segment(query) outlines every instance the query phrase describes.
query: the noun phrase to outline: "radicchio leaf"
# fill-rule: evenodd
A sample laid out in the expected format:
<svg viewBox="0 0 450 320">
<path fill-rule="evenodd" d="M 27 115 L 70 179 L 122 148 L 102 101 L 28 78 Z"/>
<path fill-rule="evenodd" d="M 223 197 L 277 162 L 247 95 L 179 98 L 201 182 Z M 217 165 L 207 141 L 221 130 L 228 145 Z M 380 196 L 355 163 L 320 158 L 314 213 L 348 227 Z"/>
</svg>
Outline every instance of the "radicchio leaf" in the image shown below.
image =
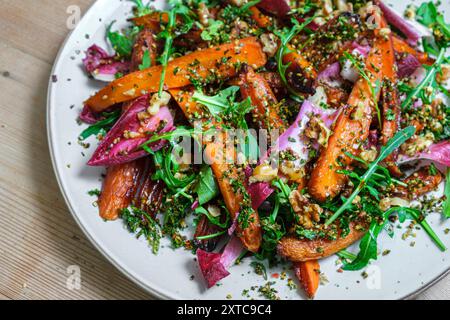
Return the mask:
<svg viewBox="0 0 450 320">
<path fill-rule="evenodd" d="M 406 156 L 402 154 L 398 162 L 403 163 L 415 160 L 421 160 L 423 159 L 432 161 L 450 168 L 450 140 L 446 140 L 440 142 L 436 144 L 431 145 L 426 151 L 420 153 L 413 157 Z"/>
<path fill-rule="evenodd" d="M 87 49 L 86 56 L 83 60 L 83 63 L 87 72 L 93 76 L 97 80 L 106 82 L 110 82 L 114 80 L 117 73 L 125 73 L 129 70 L 130 66 L 129 62 L 119 60 L 114 56 L 109 55 L 105 50 L 96 45 L 94 45 Z"/>
<path fill-rule="evenodd" d="M 399 14 L 389 6 L 383 3 L 384 2 L 380 0 L 375 2 L 380 8 L 384 14 L 387 21 L 403 33 L 407 37 L 409 42 L 413 45 L 417 45 L 418 42 L 422 36 L 430 36 L 429 32 L 424 30 L 424 28 L 419 27 L 419 25 L 415 23 L 408 21 Z"/>
<path fill-rule="evenodd" d="M 330 128 L 334 122 L 339 112 L 332 109 L 324 109 L 313 105 L 310 101 L 306 100 L 303 104 L 296 120 L 279 138 L 276 144 L 275 149 L 271 149 L 266 156 L 261 159 L 260 163 L 268 159 L 270 154 L 276 152 L 280 152 L 290 150 L 294 151 L 298 157 L 296 164 L 299 168 L 305 164 L 309 159 L 309 145 L 304 136 L 304 132 L 312 116 L 318 116 L 324 123 L 327 128 Z M 248 185 L 247 190 L 252 200 L 252 205 L 255 210 L 260 207 L 263 202 L 274 192 L 269 183 L 263 182 L 258 182 Z M 247 168 L 246 173 L 247 177 L 251 177 L 251 170 Z"/>
<path fill-rule="evenodd" d="M 174 120 L 172 115 L 167 107 L 162 107 L 156 115 L 141 122 L 138 118 L 138 114 L 146 110 L 149 105 L 149 96 L 145 95 L 137 99 L 121 117 L 101 143 L 91 159 L 87 164 L 91 166 L 109 166 L 129 162 L 147 155 L 146 151 L 141 149 L 140 146 L 150 139 L 153 133 L 162 133 L 172 131 L 174 127 Z M 166 143 L 166 141 L 160 141 L 148 146 L 154 151 L 161 149 Z M 143 132 L 139 135 L 127 138 L 125 136 L 127 132 L 132 133 L 136 133 Z"/>
<path fill-rule="evenodd" d="M 415 73 L 417 69 L 421 67 L 421 65 L 419 61 L 414 55 L 410 54 L 409 54 L 397 61 L 398 71 L 398 76 L 401 78 L 409 77 L 410 76 L 414 73 Z"/>
<path fill-rule="evenodd" d="M 291 10 L 291 8 L 287 0 L 262 0 L 256 5 L 260 8 L 268 12 L 278 16 L 283 17 L 287 15 Z"/>
</svg>

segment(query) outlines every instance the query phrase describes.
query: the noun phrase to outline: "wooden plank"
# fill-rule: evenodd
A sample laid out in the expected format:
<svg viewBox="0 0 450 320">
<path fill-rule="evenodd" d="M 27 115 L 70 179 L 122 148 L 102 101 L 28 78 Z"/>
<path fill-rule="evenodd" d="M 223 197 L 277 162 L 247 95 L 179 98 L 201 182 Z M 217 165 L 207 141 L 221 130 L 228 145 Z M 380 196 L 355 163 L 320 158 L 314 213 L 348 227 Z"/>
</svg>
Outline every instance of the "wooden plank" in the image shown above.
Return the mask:
<svg viewBox="0 0 450 320">
<path fill-rule="evenodd" d="M 2 90 L 0 102 L 0 138 L 2 142 L 2 151 L 0 155 L 0 267 L 0 299 L 151 299 L 149 295 L 126 278 L 98 253 L 84 236 L 69 213 L 58 188 L 51 165 L 46 138 L 45 116 L 47 83 L 53 61 L 61 43 L 69 31 L 66 27 L 66 9 L 68 5 L 77 4 L 84 10 L 94 1 L 88 0 L 61 0 L 57 1 L 43 0 L 3 0 L 0 9 L 0 86 Z M 68 267 L 78 265 L 81 272 L 81 290 L 71 290 L 67 285 Z"/>
</svg>

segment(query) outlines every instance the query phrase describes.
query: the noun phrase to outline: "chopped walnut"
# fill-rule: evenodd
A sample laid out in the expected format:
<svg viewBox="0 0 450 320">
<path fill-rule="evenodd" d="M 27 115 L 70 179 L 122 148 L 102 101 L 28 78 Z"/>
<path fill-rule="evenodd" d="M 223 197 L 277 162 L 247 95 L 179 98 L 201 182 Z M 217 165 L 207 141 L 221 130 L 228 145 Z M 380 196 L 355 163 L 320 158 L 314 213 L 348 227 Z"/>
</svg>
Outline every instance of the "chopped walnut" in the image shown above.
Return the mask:
<svg viewBox="0 0 450 320">
<path fill-rule="evenodd" d="M 309 199 L 303 195 L 297 190 L 295 190 L 290 194 L 289 199 L 290 203 L 294 211 L 298 216 L 298 220 L 299 224 L 308 229 L 315 227 L 313 222 L 320 222 L 320 216 L 323 212 L 323 210 L 318 204 L 314 204 L 310 203 Z"/>
<path fill-rule="evenodd" d="M 266 164 L 262 164 L 254 169 L 253 174 L 250 178 L 249 181 L 250 183 L 263 182 L 270 182 L 276 178 L 277 178 L 278 174 L 278 169 L 276 168 L 272 168 L 270 165 Z"/>
<path fill-rule="evenodd" d="M 437 81 L 441 84 L 443 84 L 447 82 L 450 78 L 450 65 L 448 64 L 442 64 L 441 67 L 441 72 L 438 72 L 436 78 Z"/>
<path fill-rule="evenodd" d="M 154 94 L 152 97 L 150 101 L 150 105 L 147 110 L 148 114 L 152 116 L 156 115 L 159 111 L 161 107 L 166 105 L 170 102 L 171 96 L 168 92 L 163 91 L 160 98 L 159 93 Z"/>
<path fill-rule="evenodd" d="M 274 57 L 278 49 L 278 42 L 277 38 L 274 34 L 270 33 L 265 33 L 261 35 L 261 41 L 263 45 L 263 52 L 264 52 L 270 57 Z"/>
<path fill-rule="evenodd" d="M 321 146 L 326 147 L 328 143 L 329 138 L 331 135 L 331 129 L 327 128 L 323 121 L 320 118 L 316 117 L 312 117 L 308 124 L 307 128 L 305 130 L 305 134 L 309 139 L 317 141 Z"/>
</svg>

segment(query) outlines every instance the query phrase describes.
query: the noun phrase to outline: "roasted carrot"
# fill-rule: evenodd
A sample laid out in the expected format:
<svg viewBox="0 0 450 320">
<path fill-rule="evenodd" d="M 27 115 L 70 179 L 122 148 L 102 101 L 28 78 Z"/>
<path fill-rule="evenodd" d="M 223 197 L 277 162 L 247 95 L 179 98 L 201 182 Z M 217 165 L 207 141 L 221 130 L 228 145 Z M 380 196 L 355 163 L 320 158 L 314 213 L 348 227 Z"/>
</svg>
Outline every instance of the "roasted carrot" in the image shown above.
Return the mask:
<svg viewBox="0 0 450 320">
<path fill-rule="evenodd" d="M 250 8 L 251 16 L 251 18 L 255 21 L 258 26 L 258 27 L 265 28 L 266 28 L 271 25 L 271 21 L 269 17 L 263 14 L 257 7 L 254 6 Z"/>
<path fill-rule="evenodd" d="M 279 255 L 293 262 L 301 262 L 325 258 L 334 254 L 346 248 L 361 238 L 366 233 L 365 224 L 359 224 L 356 222 L 350 223 L 350 231 L 348 235 L 344 237 L 339 236 L 337 240 L 319 239 L 313 240 L 299 239 L 295 236 L 288 236 L 282 239 L 279 243 L 277 249 Z"/>
<path fill-rule="evenodd" d="M 308 187 L 311 195 L 318 201 L 323 202 L 328 199 L 333 198 L 340 192 L 347 181 L 348 176 L 336 172 L 351 164 L 353 160 L 345 154 L 346 152 L 356 155 L 358 154 L 362 143 L 366 140 L 369 134 L 370 125 L 373 118 L 374 96 L 372 92 L 375 91 L 375 98 L 377 103 L 381 91 L 375 89 L 381 82 L 383 73 L 388 73 L 387 69 L 392 67 L 392 65 L 383 64 L 382 60 L 391 50 L 389 41 L 378 32 L 373 47 L 367 58 L 365 71 L 370 78 L 370 83 L 362 77 L 358 80 L 353 89 L 348 102 L 348 106 L 340 115 L 336 123 L 333 134 L 329 139 L 327 148 L 322 151 L 317 163 L 312 172 Z"/>
<path fill-rule="evenodd" d="M 397 186 L 393 194 L 399 197 L 407 199 L 412 200 L 419 198 L 419 197 L 437 189 L 443 178 L 442 174 L 436 169 L 432 170 L 430 166 L 426 166 L 421 168 L 403 180 L 409 187 Z"/>
<path fill-rule="evenodd" d="M 417 50 L 410 46 L 407 41 L 403 39 L 396 35 L 393 35 L 392 37 L 393 47 L 394 45 L 394 50 L 396 53 L 405 54 L 411 54 L 417 58 L 421 64 L 424 64 L 429 66 L 433 65 L 434 61 L 434 59 L 430 57 L 427 53 Z"/>
<path fill-rule="evenodd" d="M 380 141 L 382 145 L 386 145 L 389 140 L 396 134 L 399 128 L 401 110 L 400 105 L 399 94 L 397 88 L 397 83 L 398 79 L 396 69 L 394 68 L 383 68 L 383 83 L 381 91 L 382 113 L 382 124 L 381 137 Z M 386 65 L 394 66 L 396 61 L 393 44 L 392 35 L 388 35 L 388 41 L 389 43 L 385 46 L 390 48 L 383 54 L 383 64 Z M 398 177 L 403 174 L 396 164 L 397 152 L 393 152 L 385 159 L 384 164 L 387 167 L 391 174 Z"/>
<path fill-rule="evenodd" d="M 113 166 L 107 169 L 107 173 L 103 183 L 102 191 L 98 201 L 99 212 L 101 217 L 106 220 L 116 220 L 119 216 L 121 210 L 127 208 L 131 203 L 133 192 L 142 166 L 140 162 L 134 160 L 134 162 Z"/>
<path fill-rule="evenodd" d="M 193 79 L 198 80 L 203 80 L 211 78 L 216 79 L 225 79 L 237 75 L 239 62 L 246 61 L 250 66 L 260 67 L 266 64 L 266 57 L 262 50 L 261 46 L 255 38 L 247 38 L 235 42 L 195 52 L 173 60 L 168 64 L 165 84 L 167 89 L 178 88 L 191 84 Z M 147 93 L 158 92 L 162 70 L 162 66 L 154 66 L 145 70 L 135 72 L 114 81 L 84 103 L 94 112 L 100 112 L 115 104 L 131 100 Z"/>
<path fill-rule="evenodd" d="M 396 35 L 392 36 L 393 45 L 395 52 L 402 54 L 410 54 L 414 56 L 418 59 L 421 64 L 429 65 L 430 66 L 434 64 L 434 59 L 431 58 L 427 53 L 421 52 L 412 47 L 403 39 Z"/>
<path fill-rule="evenodd" d="M 131 69 L 134 71 L 139 70 L 139 68 L 142 64 L 144 59 L 144 55 L 148 52 L 151 64 L 152 65 L 156 65 L 158 54 L 158 43 L 156 39 L 155 33 L 148 29 L 143 29 L 138 35 L 135 42 L 131 59 Z"/>
<path fill-rule="evenodd" d="M 280 112 L 277 99 L 267 81 L 260 75 L 254 72 L 252 68 L 247 65 L 243 67 L 243 71 L 240 75 L 240 88 L 243 99 L 250 98 L 253 106 L 255 107 L 252 111 L 253 118 L 261 128 L 269 130 L 279 130 L 280 133 L 285 131 L 286 127 L 283 121 L 279 116 Z"/>
<path fill-rule="evenodd" d="M 168 23 L 168 14 L 164 12 L 160 13 L 158 12 L 154 12 L 143 16 L 130 19 L 136 26 L 144 27 L 149 29 L 155 32 L 156 33 L 160 32 L 161 28 L 161 23 Z"/>
<path fill-rule="evenodd" d="M 205 149 L 204 153 L 207 159 L 210 164 L 217 181 L 226 206 L 233 220 L 237 219 L 239 214 L 241 214 L 244 196 L 241 191 L 237 191 L 233 186 L 233 181 L 244 180 L 239 174 L 234 164 L 236 160 L 236 153 L 235 148 L 226 148 L 227 135 L 220 127 L 220 123 L 203 118 L 203 129 L 207 130 L 212 128 L 216 128 L 218 133 L 213 141 L 204 141 L 205 145 Z M 254 210 L 247 208 L 250 212 L 248 219 L 248 227 L 242 228 L 239 224 L 236 231 L 244 246 L 251 252 L 257 252 L 261 246 L 262 236 L 260 222 L 258 214 Z M 188 90 L 174 89 L 170 90 L 170 93 L 177 102 L 188 119 L 194 121 L 199 118 L 194 116 L 194 114 L 202 115 L 202 109 L 192 99 L 192 92 Z"/>
<path fill-rule="evenodd" d="M 289 64 L 286 75 L 289 80 L 294 88 L 303 93 L 314 93 L 313 86 L 314 82 L 317 77 L 317 73 L 311 63 L 299 52 L 295 48 L 288 44 L 288 48 L 290 52 L 283 57 L 283 64 Z"/>
<path fill-rule="evenodd" d="M 320 281 L 320 266 L 318 260 L 310 260 L 310 261 L 294 263 L 294 270 L 297 277 L 308 298 L 313 299 L 318 289 Z"/>
</svg>

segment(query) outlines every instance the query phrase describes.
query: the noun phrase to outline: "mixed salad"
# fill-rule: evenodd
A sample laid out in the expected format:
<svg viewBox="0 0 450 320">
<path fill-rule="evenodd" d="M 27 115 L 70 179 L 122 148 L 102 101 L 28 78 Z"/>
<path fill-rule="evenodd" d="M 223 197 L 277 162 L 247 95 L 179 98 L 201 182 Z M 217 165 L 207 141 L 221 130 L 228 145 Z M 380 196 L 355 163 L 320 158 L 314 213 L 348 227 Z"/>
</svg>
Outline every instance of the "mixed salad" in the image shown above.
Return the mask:
<svg viewBox="0 0 450 320">
<path fill-rule="evenodd" d="M 135 6 L 129 27 L 117 31 L 113 22 L 107 29 L 107 38 L 115 54 L 95 45 L 89 48 L 83 61 L 88 74 L 96 80 L 109 83 L 86 101 L 79 119 L 90 125 L 80 136 L 81 141 L 96 136 L 100 144 L 87 165 L 107 167 L 102 190 L 92 191 L 98 198 L 99 215 L 106 220 L 122 219 L 130 231 L 147 239 L 154 254 L 158 253 L 161 237 L 169 237 L 173 248 L 185 248 L 195 254 L 206 284 L 210 288 L 229 275 L 235 262 L 252 257 L 254 267 L 266 260 L 270 265 L 290 263 L 308 297 L 314 297 L 320 282 L 320 259 L 337 254 L 342 262 L 342 270 L 361 270 L 378 257 L 377 238 L 382 231 L 391 234 L 393 222 L 411 220 L 423 229 L 441 251 L 447 249 L 427 222 L 426 215 L 432 210 L 450 219 L 450 111 L 446 86 L 450 75 L 450 58 L 445 54 L 450 42 L 450 28 L 439 8 L 439 3 L 426 2 L 417 7 L 412 5 L 401 15 L 380 0 L 309 0 L 297 1 L 275 0 L 169 0 L 169 10 L 160 11 L 141 0 L 134 0 Z M 445 196 L 425 196 L 445 184 Z M 359 239 L 361 249 L 355 254 L 345 250 Z"/>
</svg>

